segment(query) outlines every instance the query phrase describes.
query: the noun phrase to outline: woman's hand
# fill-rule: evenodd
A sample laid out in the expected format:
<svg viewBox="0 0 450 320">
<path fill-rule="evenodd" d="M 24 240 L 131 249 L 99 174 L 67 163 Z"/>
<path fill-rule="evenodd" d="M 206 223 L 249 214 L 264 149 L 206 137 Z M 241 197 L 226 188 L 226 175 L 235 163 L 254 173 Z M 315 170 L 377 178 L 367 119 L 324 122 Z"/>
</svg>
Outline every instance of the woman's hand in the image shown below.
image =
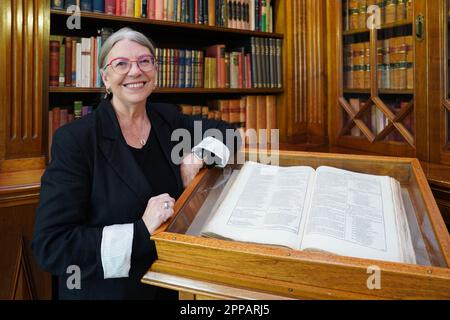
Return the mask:
<svg viewBox="0 0 450 320">
<path fill-rule="evenodd" d="M 191 153 L 184 158 L 183 159 L 180 167 L 181 179 L 182 177 L 183 186 L 186 188 L 194 178 L 197 174 L 204 164 L 203 160 L 201 160 L 196 157 L 195 157 L 193 153 Z"/>
<path fill-rule="evenodd" d="M 153 197 L 149 200 L 145 211 L 142 218 L 151 236 L 164 222 L 165 222 L 173 215 L 174 211 L 174 206 L 175 200 L 169 194 L 165 193 L 160 195 Z M 167 202 L 167 205 L 164 203 Z"/>
</svg>

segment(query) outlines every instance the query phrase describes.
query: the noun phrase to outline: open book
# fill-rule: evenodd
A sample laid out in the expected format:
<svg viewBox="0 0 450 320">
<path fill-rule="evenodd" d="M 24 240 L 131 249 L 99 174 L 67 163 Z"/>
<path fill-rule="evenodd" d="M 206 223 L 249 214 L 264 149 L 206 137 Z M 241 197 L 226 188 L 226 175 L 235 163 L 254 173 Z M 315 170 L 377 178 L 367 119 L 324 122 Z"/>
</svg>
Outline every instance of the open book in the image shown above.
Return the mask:
<svg viewBox="0 0 450 320">
<path fill-rule="evenodd" d="M 246 162 L 226 194 L 202 229 L 201 234 L 205 236 L 248 242 L 283 246 L 299 250 L 320 250 L 340 255 L 415 264 L 416 260 L 401 194 L 400 183 L 391 177 L 364 174 L 323 166 L 316 169 L 304 166 L 281 167 L 261 164 L 253 162 Z"/>
</svg>

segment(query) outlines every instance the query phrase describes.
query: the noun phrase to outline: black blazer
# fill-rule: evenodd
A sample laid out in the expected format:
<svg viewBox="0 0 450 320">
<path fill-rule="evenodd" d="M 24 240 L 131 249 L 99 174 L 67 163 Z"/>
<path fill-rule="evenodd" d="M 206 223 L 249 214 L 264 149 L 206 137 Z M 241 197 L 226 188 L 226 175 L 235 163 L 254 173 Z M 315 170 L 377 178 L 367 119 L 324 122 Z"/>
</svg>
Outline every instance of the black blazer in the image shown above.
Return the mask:
<svg viewBox="0 0 450 320">
<path fill-rule="evenodd" d="M 117 118 L 109 101 L 103 100 L 94 112 L 58 129 L 54 135 L 51 153 L 52 159 L 41 180 L 40 202 L 37 210 L 32 247 L 38 261 L 42 268 L 58 276 L 58 284 L 59 297 L 65 299 L 151 299 L 159 297 L 156 287 L 141 284 L 140 280 L 156 257 L 155 246 L 141 218 L 151 194 L 151 185 L 147 182 L 141 169 L 134 159 L 121 133 Z M 103 272 L 100 250 L 102 238 L 102 230 L 105 225 L 134 223 L 134 235 L 129 278 L 103 279 Z M 176 177 L 178 193 L 177 198 L 183 191 L 183 187 L 179 167 L 172 162 L 170 156 L 172 148 L 177 142 L 171 142 L 171 133 L 178 128 L 189 129 L 193 138 L 194 122 L 198 118 L 181 114 L 174 105 L 147 103 L 147 111 L 152 123 L 152 128 Z M 66 281 L 74 272 L 68 272 L 67 268 L 72 265 L 79 266 L 81 273 L 81 289 L 68 289 Z M 202 119 L 202 129 L 216 128 L 222 131 L 225 140 L 225 130 L 232 127 L 225 122 Z"/>
</svg>

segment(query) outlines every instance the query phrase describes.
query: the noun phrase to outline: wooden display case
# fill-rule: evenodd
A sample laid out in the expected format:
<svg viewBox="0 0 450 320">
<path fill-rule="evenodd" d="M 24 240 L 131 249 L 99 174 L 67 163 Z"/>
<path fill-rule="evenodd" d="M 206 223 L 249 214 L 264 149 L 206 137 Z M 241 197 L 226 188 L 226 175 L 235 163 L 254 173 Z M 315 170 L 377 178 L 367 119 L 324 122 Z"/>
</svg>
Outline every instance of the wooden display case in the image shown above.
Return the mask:
<svg viewBox="0 0 450 320">
<path fill-rule="evenodd" d="M 214 239 L 187 234 L 189 228 L 200 209 L 217 200 L 217 193 L 233 167 L 222 169 L 216 168 L 202 171 L 185 191 L 176 204 L 174 218 L 161 227 L 153 237 L 159 256 L 141 280 L 145 283 L 180 290 L 180 298 L 190 298 L 195 294 L 203 298 L 229 298 L 268 299 L 289 298 L 326 299 L 450 299 L 450 238 L 424 174 L 417 159 L 294 152 L 281 151 L 279 156 L 280 166 L 307 165 L 316 168 L 323 165 L 372 174 L 387 175 L 396 178 L 402 185 L 407 213 L 418 219 L 416 229 L 410 225 L 412 235 L 422 237 L 431 265 L 413 265 L 341 256 L 326 253 L 301 251 L 278 247 Z M 369 290 L 367 283 L 372 266 L 379 267 L 381 279 L 380 289 Z M 252 159 L 257 155 L 257 151 L 246 151 L 246 157 Z"/>
</svg>

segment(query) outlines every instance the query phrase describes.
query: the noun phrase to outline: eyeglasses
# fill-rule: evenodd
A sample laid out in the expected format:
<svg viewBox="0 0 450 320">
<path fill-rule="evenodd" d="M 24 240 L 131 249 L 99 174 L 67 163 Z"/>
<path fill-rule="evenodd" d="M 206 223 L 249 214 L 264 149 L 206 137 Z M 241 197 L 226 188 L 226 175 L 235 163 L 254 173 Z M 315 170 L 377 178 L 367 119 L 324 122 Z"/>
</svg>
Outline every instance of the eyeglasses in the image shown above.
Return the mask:
<svg viewBox="0 0 450 320">
<path fill-rule="evenodd" d="M 127 58 L 117 58 L 110 61 L 104 68 L 104 71 L 110 65 L 114 71 L 119 74 L 127 74 L 131 68 L 132 62 L 136 62 L 140 70 L 144 72 L 148 72 L 157 69 L 157 64 L 156 59 L 151 55 L 144 55 L 135 60 L 131 60 Z"/>
</svg>

